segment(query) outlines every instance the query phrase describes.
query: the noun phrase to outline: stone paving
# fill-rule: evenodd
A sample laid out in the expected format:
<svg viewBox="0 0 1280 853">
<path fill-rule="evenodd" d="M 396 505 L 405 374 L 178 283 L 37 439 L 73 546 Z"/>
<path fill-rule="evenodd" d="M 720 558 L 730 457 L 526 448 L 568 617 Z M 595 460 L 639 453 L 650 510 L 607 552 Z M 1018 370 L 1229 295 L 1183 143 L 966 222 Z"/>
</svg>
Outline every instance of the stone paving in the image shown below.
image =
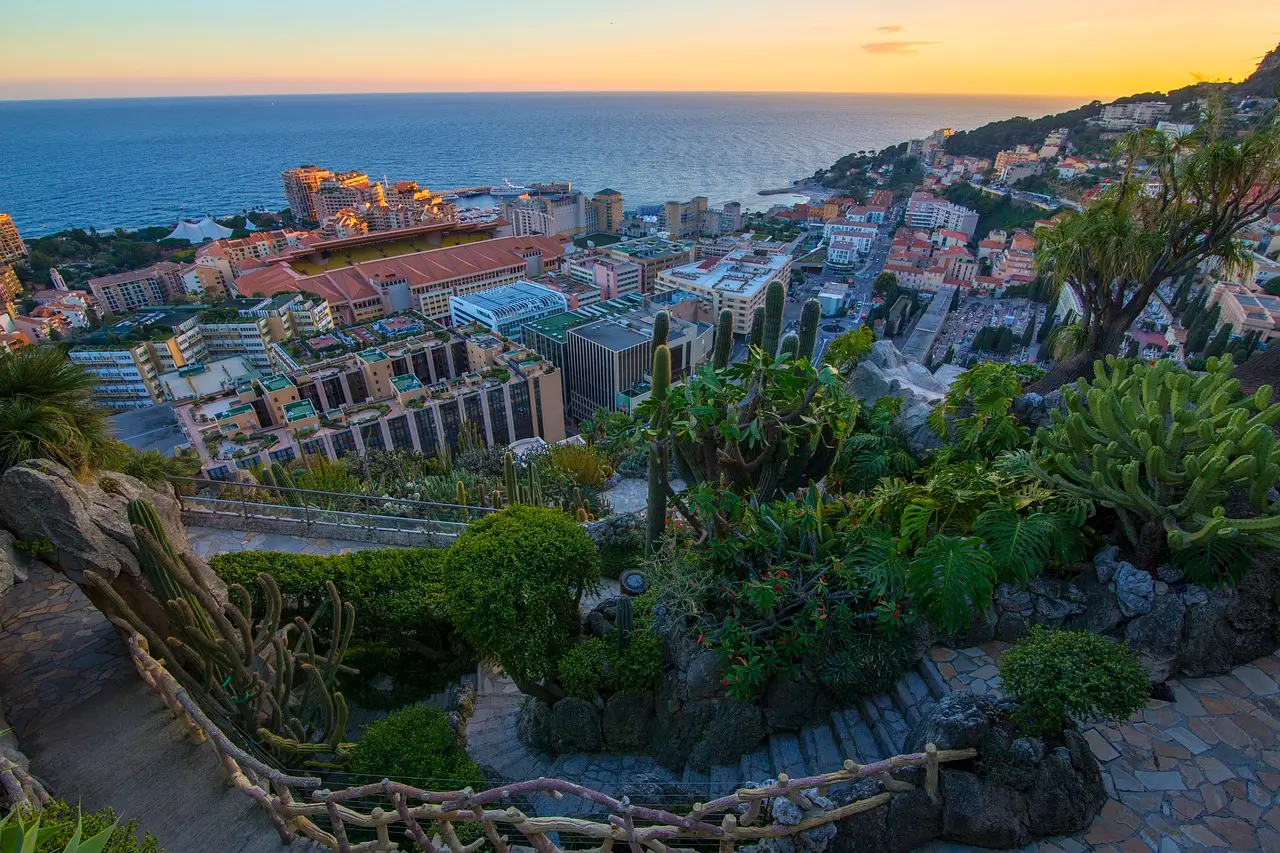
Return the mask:
<svg viewBox="0 0 1280 853">
<path fill-rule="evenodd" d="M 1084 734 L 1102 767 L 1110 800 L 1088 831 L 1074 837 L 1042 841 L 1025 849 L 1037 853 L 1146 853 L 1188 853 L 1192 851 L 1257 851 L 1280 853 L 1280 653 L 1275 653 L 1217 678 L 1180 678 L 1169 681 L 1174 702 L 1153 700 L 1125 724 L 1092 725 Z M 963 650 L 933 649 L 931 654 L 954 688 L 1001 694 L 997 666 L 1006 644 L 995 642 Z M 971 849 L 959 845 L 939 844 L 930 849 L 939 853 Z"/>
<path fill-rule="evenodd" d="M 18 583 L 0 599 L 0 698 L 3 702 L 4 716 L 21 740 L 97 694 L 110 679 L 131 668 L 126 650 L 114 629 L 76 586 L 41 562 L 32 565 L 27 582 Z"/>
</svg>

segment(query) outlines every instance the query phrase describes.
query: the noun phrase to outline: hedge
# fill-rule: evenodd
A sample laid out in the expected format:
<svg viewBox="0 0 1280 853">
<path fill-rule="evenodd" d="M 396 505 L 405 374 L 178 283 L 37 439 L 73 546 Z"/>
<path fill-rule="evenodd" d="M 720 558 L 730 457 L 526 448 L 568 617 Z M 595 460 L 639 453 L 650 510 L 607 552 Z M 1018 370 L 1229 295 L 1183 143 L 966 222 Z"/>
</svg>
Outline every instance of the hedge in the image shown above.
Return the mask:
<svg viewBox="0 0 1280 853">
<path fill-rule="evenodd" d="M 425 780 L 458 783 L 456 787 L 484 782 L 480 768 L 461 747 L 457 736 L 444 713 L 434 706 L 420 705 L 403 709 L 369 725 L 350 753 L 345 769 L 349 772 L 417 784 Z"/>
</svg>

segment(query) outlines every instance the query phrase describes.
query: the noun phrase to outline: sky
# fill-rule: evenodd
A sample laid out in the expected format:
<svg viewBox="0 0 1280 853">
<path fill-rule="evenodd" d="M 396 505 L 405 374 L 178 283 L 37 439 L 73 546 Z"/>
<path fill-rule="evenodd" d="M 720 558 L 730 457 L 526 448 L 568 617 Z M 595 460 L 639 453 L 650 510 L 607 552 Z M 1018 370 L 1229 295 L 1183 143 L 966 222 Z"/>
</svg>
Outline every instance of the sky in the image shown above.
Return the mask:
<svg viewBox="0 0 1280 853">
<path fill-rule="evenodd" d="M 649 0 L 619 4 L 590 0 L 218 0 L 209 3 L 165 0 L 0 0 L 0 99 L 362 92 L 622 90 L 659 91 L 789 91 L 1068 95 L 1103 99 L 1208 80 L 1242 79 L 1280 39 L 1280 2 L 1270 0 L 1072 0 L 1068 3 L 1002 0 Z"/>
</svg>

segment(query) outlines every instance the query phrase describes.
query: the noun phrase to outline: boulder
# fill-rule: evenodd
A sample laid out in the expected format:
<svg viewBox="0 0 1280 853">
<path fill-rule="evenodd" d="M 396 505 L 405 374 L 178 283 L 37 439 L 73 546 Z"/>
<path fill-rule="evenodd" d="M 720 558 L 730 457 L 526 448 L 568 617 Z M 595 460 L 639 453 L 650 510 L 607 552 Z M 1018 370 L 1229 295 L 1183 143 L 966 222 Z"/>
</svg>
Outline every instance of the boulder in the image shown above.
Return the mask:
<svg viewBox="0 0 1280 853">
<path fill-rule="evenodd" d="M 942 444 L 925 421 L 932 406 L 945 398 L 947 387 L 921 365 L 907 360 L 890 341 L 876 341 L 867 355 L 861 359 L 846 383 L 846 391 L 868 406 L 883 397 L 895 397 L 903 401 L 896 424 L 904 436 L 908 449 L 919 457 Z"/>
<path fill-rule="evenodd" d="M 557 743 L 552 709 L 542 702 L 532 698 L 525 698 L 518 714 L 516 722 L 516 731 L 518 739 L 532 751 L 553 755 L 558 754 L 561 746 Z"/>
<path fill-rule="evenodd" d="M 1135 567 L 1129 562 L 1116 563 L 1113 580 L 1120 609 L 1124 616 L 1133 617 L 1149 612 L 1154 598 L 1154 579 L 1152 575 Z"/>
<path fill-rule="evenodd" d="M 637 773 L 625 776 L 618 787 L 614 790 L 613 795 L 617 800 L 626 797 L 634 804 L 653 804 L 673 801 L 680 802 L 688 799 L 691 794 L 679 785 L 655 774 L 647 773 Z"/>
<path fill-rule="evenodd" d="M 1173 674 L 1182 639 L 1186 610 L 1180 598 L 1175 595 L 1161 595 L 1154 598 L 1149 612 L 1130 621 L 1125 630 L 1125 642 L 1138 656 L 1153 683 L 1163 682 Z"/>
<path fill-rule="evenodd" d="M 652 740 L 654 724 L 654 698 L 651 692 L 618 692 L 609 698 L 601 715 L 602 731 L 605 748 L 618 751 L 642 751 L 648 748 Z"/>
<path fill-rule="evenodd" d="M 826 716 L 834 707 L 830 698 L 825 691 L 815 690 L 810 686 L 802 686 L 789 679 L 773 678 L 769 684 L 764 697 L 764 717 L 770 731 L 787 730 L 797 730 L 809 723 Z"/>
<path fill-rule="evenodd" d="M 838 831 L 829 848 L 830 853 L 908 853 L 942 836 L 942 804 L 934 804 L 922 788 L 918 787 L 906 792 L 895 794 L 888 803 L 866 812 L 859 813 L 836 822 Z M 842 805 L 854 799 L 844 790 L 833 793 L 833 797 Z"/>
<path fill-rule="evenodd" d="M 1060 390 L 1055 390 L 1046 395 L 1041 395 L 1037 393 L 1029 393 L 1014 398 L 1012 406 L 1012 413 L 1023 423 L 1031 427 L 1038 428 L 1050 425 L 1052 421 L 1052 414 L 1055 410 L 1065 413 L 1066 409 L 1064 396 Z"/>
<path fill-rule="evenodd" d="M 558 701 L 552 708 L 552 722 L 555 742 L 561 745 L 565 751 L 579 751 L 590 752 L 599 751 L 603 745 L 601 715 L 592 702 L 574 697 L 568 697 Z"/>
<path fill-rule="evenodd" d="M 914 726 L 909 731 L 903 747 L 905 753 L 921 752 L 927 743 L 933 743 L 940 749 L 979 748 L 991 730 L 991 719 L 1011 704 L 988 695 L 978 695 L 966 692 L 958 692 L 943 698 Z"/>
<path fill-rule="evenodd" d="M 697 740 L 689 753 L 688 762 L 697 770 L 707 770 L 712 766 L 736 763 L 741 756 L 753 750 L 769 732 L 761 709 L 753 704 L 725 698 L 715 703 L 714 710 L 701 738 Z"/>
<path fill-rule="evenodd" d="M 686 697 L 693 699 L 714 699 L 724 695 L 724 666 L 719 652 L 708 650 L 700 652 L 689 661 L 684 680 Z"/>
<path fill-rule="evenodd" d="M 15 545 L 16 539 L 8 531 L 0 530 L 0 597 L 8 592 L 16 582 L 25 581 L 27 570 L 27 556 L 18 550 Z"/>
<path fill-rule="evenodd" d="M 1115 594 L 1103 583 L 1095 581 L 1092 576 L 1085 575 L 1079 578 L 1074 584 L 1084 598 L 1082 609 L 1079 613 L 1069 616 L 1064 623 L 1065 628 L 1073 630 L 1082 630 L 1104 635 L 1111 633 L 1120 625 L 1124 618 Z"/>
<path fill-rule="evenodd" d="M 1114 545 L 1106 545 L 1095 553 L 1093 560 L 1098 581 L 1104 584 L 1109 583 L 1115 573 L 1119 548 Z"/>
<path fill-rule="evenodd" d="M 939 775 L 943 801 L 943 833 L 948 840 L 964 844 L 1000 849 L 1016 848 L 1026 845 L 1032 839 L 1027 812 L 1027 797 L 1020 792 L 1006 786 L 981 779 L 974 773 L 944 768 Z"/>
</svg>

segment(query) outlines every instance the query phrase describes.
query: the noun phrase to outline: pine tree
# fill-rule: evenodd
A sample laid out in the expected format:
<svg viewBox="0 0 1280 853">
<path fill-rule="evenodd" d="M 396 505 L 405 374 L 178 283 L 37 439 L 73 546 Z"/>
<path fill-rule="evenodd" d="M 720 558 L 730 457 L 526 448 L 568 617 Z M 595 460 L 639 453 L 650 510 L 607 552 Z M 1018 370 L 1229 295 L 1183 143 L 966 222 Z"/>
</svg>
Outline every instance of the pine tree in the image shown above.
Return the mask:
<svg viewBox="0 0 1280 853">
<path fill-rule="evenodd" d="M 957 285 L 954 290 L 948 311 L 957 311 L 960 303 L 960 289 Z"/>
<path fill-rule="evenodd" d="M 934 368 L 932 353 L 931 350 L 927 355 L 924 364 L 925 369 L 932 372 Z"/>
<path fill-rule="evenodd" d="M 1021 338 L 1021 346 L 1024 348 L 1030 347 L 1034 339 L 1035 325 L 1034 317 L 1029 318 Z"/>
<path fill-rule="evenodd" d="M 997 352 L 1004 354 L 1008 353 L 1012 348 L 1013 338 L 1012 330 L 1007 326 L 1001 326 L 998 335 L 997 343 L 995 348 Z"/>
<path fill-rule="evenodd" d="M 976 333 L 972 345 L 973 350 L 978 351 L 985 351 L 988 347 L 990 335 L 990 327 L 984 326 Z"/>
<path fill-rule="evenodd" d="M 1233 327 L 1231 323 L 1225 323 L 1219 329 L 1207 346 L 1204 351 L 1206 357 L 1220 356 L 1224 354 L 1230 341 Z"/>
<path fill-rule="evenodd" d="M 1129 359 L 1136 359 L 1139 354 L 1139 348 L 1138 341 L 1134 338 L 1130 338 L 1127 348 L 1125 357 Z"/>
<path fill-rule="evenodd" d="M 955 345 L 950 345 L 947 350 L 943 362 L 945 364 L 952 364 L 955 357 Z"/>
<path fill-rule="evenodd" d="M 1056 317 L 1053 311 L 1051 310 L 1046 313 L 1044 321 L 1036 338 L 1037 342 L 1043 344 L 1047 339 L 1055 324 Z"/>
</svg>

